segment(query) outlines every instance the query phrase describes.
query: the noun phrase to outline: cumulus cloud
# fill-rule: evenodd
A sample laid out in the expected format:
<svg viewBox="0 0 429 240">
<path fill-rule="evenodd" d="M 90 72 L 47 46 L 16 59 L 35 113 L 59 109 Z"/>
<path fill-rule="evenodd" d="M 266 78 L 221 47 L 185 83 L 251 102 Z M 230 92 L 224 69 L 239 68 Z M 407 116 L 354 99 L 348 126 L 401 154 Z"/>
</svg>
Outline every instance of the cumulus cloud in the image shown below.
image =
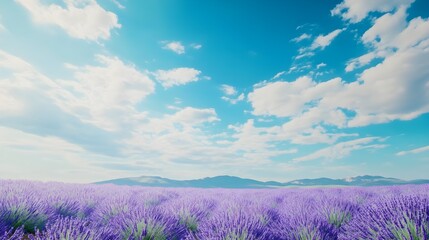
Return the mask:
<svg viewBox="0 0 429 240">
<path fill-rule="evenodd" d="M 155 88 L 154 82 L 144 73 L 136 69 L 133 65 L 125 63 L 117 57 L 97 55 L 96 58 L 100 65 L 75 66 L 68 64 L 67 67 L 73 71 L 74 79 L 66 81 L 57 81 L 67 94 L 60 96 L 55 95 L 55 101 L 66 111 L 77 116 L 84 121 L 92 123 L 105 129 L 114 129 L 119 127 L 123 121 L 120 116 L 135 116 L 144 117 L 134 109 L 135 105 L 154 92 Z"/>
<path fill-rule="evenodd" d="M 310 47 L 311 50 L 319 49 L 319 48 L 323 50 L 325 47 L 329 46 L 332 42 L 341 32 L 345 30 L 346 29 L 337 29 L 333 31 L 326 35 L 320 35 L 317 37 L 315 39 Z"/>
<path fill-rule="evenodd" d="M 379 12 L 383 13 L 392 11 L 401 7 L 407 7 L 412 4 L 415 0 L 345 0 L 338 4 L 331 12 L 332 15 L 336 15 L 340 16 L 343 20 L 348 21 L 352 23 L 357 23 L 361 21 L 367 17 L 369 13 L 374 12 Z"/>
<path fill-rule="evenodd" d="M 244 100 L 245 98 L 245 97 L 244 93 L 241 93 L 241 94 L 234 98 L 235 97 L 232 97 L 222 96 L 221 99 L 228 102 L 232 104 L 237 104 L 239 102 Z"/>
<path fill-rule="evenodd" d="M 232 104 L 235 104 L 239 102 L 244 100 L 245 96 L 244 93 L 238 94 L 238 92 L 235 87 L 228 85 L 225 84 L 221 85 L 221 90 L 224 94 L 225 95 L 221 97 L 221 99 L 228 102 Z"/>
<path fill-rule="evenodd" d="M 118 21 L 117 15 L 104 9 L 94 0 L 64 0 L 65 7 L 55 4 L 46 5 L 39 0 L 15 0 L 20 4 L 29 12 L 36 23 L 43 24 L 55 25 L 63 29 L 69 35 L 74 38 L 95 41 L 102 39 L 106 40 L 110 38 L 112 30 L 116 28 L 122 28 Z"/>
<path fill-rule="evenodd" d="M 223 148 L 214 142 L 215 137 L 203 130 L 210 124 L 220 121 L 214 108 L 198 108 L 188 107 L 175 109 L 175 113 L 159 117 L 148 116 L 145 112 L 136 109 L 136 104 L 142 99 L 153 92 L 154 83 L 143 73 L 139 71 L 131 64 L 127 64 L 115 57 L 97 55 L 98 64 L 81 66 L 66 65 L 73 74 L 69 79 L 52 79 L 44 75 L 24 60 L 4 52 L 0 52 L 0 67 L 2 71 L 0 79 L 0 99 L 6 98 L 12 101 L 16 101 L 20 108 L 10 108 L 7 102 L 0 101 L 0 125 L 9 128 L 19 129 L 25 132 L 24 136 L 34 135 L 38 142 L 47 137 L 44 145 L 34 145 L 34 156 L 42 156 L 47 159 L 46 163 L 38 162 L 38 164 L 54 164 L 54 159 L 64 160 L 46 152 L 45 145 L 63 146 L 62 150 L 78 151 L 93 163 L 98 159 L 112 158 L 108 161 L 100 160 L 105 165 L 86 169 L 95 169 L 105 174 L 115 161 L 123 167 L 155 167 L 174 169 L 173 165 L 184 161 L 205 164 L 211 163 L 213 167 L 218 167 L 222 164 L 232 164 L 230 159 L 237 159 L 236 152 L 241 150 Z M 5 144 L 0 141 L 0 146 L 9 150 L 16 147 L 13 141 Z M 238 161 L 245 162 L 249 160 L 241 156 Z M 10 167 L 2 166 L 10 170 L 17 166 L 12 164 Z M 103 157 L 92 155 L 87 152 L 101 154 Z M 79 159 L 74 153 L 70 158 Z M 218 136 L 222 139 L 229 136 Z M 4 109 L 11 109 L 7 113 Z M 19 135 L 12 131 L 12 135 Z"/>
<path fill-rule="evenodd" d="M 253 108 L 253 114 L 257 116 L 264 116 L 287 117 L 283 125 L 278 130 L 277 139 L 287 140 L 297 144 L 333 143 L 342 137 L 351 136 L 357 136 L 352 134 L 330 133 L 321 126 L 333 126 L 340 129 L 389 122 L 395 120 L 407 120 L 415 118 L 424 113 L 429 111 L 429 86 L 427 77 L 429 73 L 426 65 L 429 51 L 415 51 L 397 52 L 378 65 L 365 71 L 357 82 L 346 83 L 338 78 L 323 82 L 317 83 L 308 77 L 303 77 L 291 82 L 280 81 L 266 84 L 262 86 L 258 86 L 247 96 Z"/>
<path fill-rule="evenodd" d="M 97 180 L 111 177 L 111 175 L 118 176 L 118 171 L 106 171 L 105 169 L 94 167 L 87 158 L 96 156 L 77 145 L 69 142 L 61 138 L 52 136 L 41 136 L 25 132 L 12 128 L 0 126 L 0 148 L 4 154 L 7 154 L 7 158 L 0 159 L 1 166 L 0 171 L 1 176 L 8 179 L 29 179 L 46 181 L 50 181 L 54 180 L 59 181 L 80 182 L 84 183 L 97 181 Z M 103 160 L 109 161 L 108 157 Z"/>
<path fill-rule="evenodd" d="M 250 93 L 248 98 L 253 108 L 253 115 L 267 115 L 281 117 L 290 117 L 294 119 L 301 119 L 318 108 L 326 116 L 341 112 L 346 116 L 342 121 L 327 123 L 339 127 L 355 127 L 388 122 L 395 120 L 408 120 L 413 119 L 429 111 L 429 80 L 426 76 L 429 76 L 429 20 L 419 17 L 406 21 L 407 16 L 405 7 L 400 7 L 393 13 L 386 13 L 374 21 L 374 25 L 363 34 L 362 41 L 370 47 L 370 52 L 348 62 L 346 71 L 350 71 L 368 64 L 375 58 L 383 59 L 379 64 L 368 68 L 361 73 L 356 80 L 348 83 L 338 80 L 330 80 L 320 83 L 316 83 L 307 77 L 301 78 L 291 82 L 284 82 L 280 81 L 257 87 Z M 313 124 L 324 122 L 322 117 L 313 117 Z M 331 85 L 332 91 L 328 88 L 323 91 L 319 91 L 320 87 L 327 84 Z M 309 94 L 315 92 L 319 94 Z"/>
<path fill-rule="evenodd" d="M 106 130 L 119 129 L 126 119 L 133 119 L 137 121 L 145 115 L 135 110 L 135 105 L 141 101 L 148 95 L 154 92 L 154 82 L 145 74 L 136 69 L 133 65 L 127 64 L 116 57 L 97 55 L 96 59 L 100 65 L 74 66 L 70 64 L 65 65 L 72 71 L 73 79 L 52 79 L 41 73 L 30 64 L 19 58 L 0 50 L 0 68 L 9 72 L 8 77 L 1 79 L 0 84 L 4 91 L 0 91 L 0 98 L 9 100 L 0 104 L 0 109 L 11 108 L 6 103 L 13 103 L 16 107 L 15 112 L 20 111 L 21 115 L 27 111 L 31 111 L 33 105 L 37 103 L 36 99 L 41 98 L 43 103 L 58 108 L 82 121 Z"/>
<path fill-rule="evenodd" d="M 134 119 L 133 111 L 129 110 L 129 106 L 123 106 L 123 111 L 116 115 L 114 104 L 111 114 L 104 114 L 92 115 L 93 111 L 102 110 L 95 113 L 101 113 L 105 110 L 110 111 L 107 107 L 103 108 L 93 108 L 93 105 L 100 99 L 81 96 L 79 91 L 68 88 L 67 83 L 77 81 L 77 79 L 62 80 L 50 78 L 41 73 L 30 64 L 23 60 L 6 52 L 0 51 L 0 68 L 1 72 L 0 81 L 0 99 L 10 100 L 0 102 L 0 111 L 4 114 L 0 114 L 0 125 L 21 130 L 32 134 L 44 136 L 56 136 L 74 144 L 78 144 L 87 150 L 108 155 L 119 155 L 118 149 L 111 135 L 113 127 L 124 126 L 124 124 L 114 124 L 123 119 Z M 81 103 L 83 107 L 76 107 Z M 11 101 L 14 105 L 10 106 Z"/>
<path fill-rule="evenodd" d="M 173 68 L 175 69 L 165 70 L 159 70 L 153 73 L 157 80 L 166 88 L 172 87 L 173 86 L 184 85 L 188 83 L 193 82 L 200 80 L 199 76 L 202 72 L 198 70 L 193 68 Z"/>
<path fill-rule="evenodd" d="M 292 39 L 291 41 L 295 42 L 297 43 L 307 39 L 309 39 L 313 36 L 312 35 L 304 33 L 304 34 L 301 35 L 297 37 Z"/>
<path fill-rule="evenodd" d="M 3 115 L 11 115 L 15 116 L 23 114 L 26 110 L 26 102 L 22 99 L 26 97 L 17 97 L 17 90 L 25 89 L 30 90 L 46 87 L 47 88 L 52 88 L 53 84 L 45 77 L 37 72 L 32 65 L 19 58 L 1 50 L 0 51 L 0 67 L 2 74 L 0 84 L 0 106 L 0 110 L 6 114 Z"/>
<path fill-rule="evenodd" d="M 366 70 L 362 73 L 358 81 L 346 83 L 337 78 L 325 82 L 317 83 L 308 77 L 302 77 L 292 82 L 285 82 L 281 81 L 268 84 L 262 87 L 254 89 L 248 96 L 253 109 L 253 114 L 259 116 L 269 116 L 301 118 L 312 112 L 312 108 L 319 109 L 326 114 L 313 118 L 314 123 L 322 122 L 327 113 L 350 111 L 355 113 L 340 122 L 328 122 L 332 125 L 339 127 L 349 127 L 366 126 L 372 124 L 389 122 L 395 120 L 407 120 L 415 118 L 429 111 L 429 85 L 427 77 L 429 73 L 427 63 L 429 59 L 429 50 L 410 49 L 406 51 L 398 52 L 388 57 L 380 64 Z"/>
<path fill-rule="evenodd" d="M 381 103 L 378 106 L 385 110 L 387 114 L 381 114 L 385 116 L 371 116 L 367 115 L 364 119 L 384 122 L 399 118 L 404 120 L 414 118 L 427 111 L 428 107 L 424 102 L 428 100 L 428 95 L 424 93 L 428 88 L 428 66 L 427 62 L 429 58 L 429 20 L 418 17 L 407 22 L 405 8 L 401 8 L 392 14 L 388 13 L 377 19 L 372 27 L 362 35 L 362 40 L 369 45 L 373 47 L 374 50 L 368 53 L 370 60 L 373 56 L 384 59 L 381 64 L 375 66 L 364 71 L 360 77 L 367 83 L 367 89 L 373 88 L 375 89 L 382 84 L 385 89 L 391 91 L 391 96 L 386 98 L 386 96 L 371 100 Z M 376 80 L 378 77 L 381 81 Z M 382 99 L 384 104 L 381 104 Z"/>
<path fill-rule="evenodd" d="M 346 65 L 345 71 L 348 72 L 354 71 L 354 70 L 365 66 L 372 62 L 374 59 L 381 58 L 387 56 L 387 52 L 383 51 L 373 51 L 375 52 L 370 52 L 363 55 L 359 57 L 349 60 Z"/>
<path fill-rule="evenodd" d="M 290 148 L 286 148 L 278 149 L 277 145 L 282 139 L 278 138 L 278 132 L 279 128 L 272 128 L 256 127 L 252 118 L 242 124 L 230 125 L 229 129 L 233 133 L 222 132 L 218 134 L 209 134 L 200 128 L 208 123 L 219 121 L 213 109 L 184 108 L 175 113 L 158 118 L 151 119 L 147 124 L 143 124 L 128 141 L 129 151 L 138 155 L 144 154 L 148 152 L 152 152 L 157 155 L 157 161 L 173 162 L 182 161 L 194 164 L 202 164 L 215 167 L 224 166 L 233 166 L 236 168 L 241 168 L 250 164 L 253 166 L 259 166 L 262 164 L 271 164 L 270 158 L 296 153 L 298 149 Z"/>
<path fill-rule="evenodd" d="M 363 42 L 367 44 L 371 44 L 378 48 L 384 48 L 389 45 L 394 38 L 406 27 L 407 23 L 406 18 L 407 16 L 405 7 L 402 7 L 394 13 L 388 13 L 376 19 L 374 23 L 371 28 L 366 31 L 361 38 Z"/>
<path fill-rule="evenodd" d="M 429 38 L 429 20 L 418 17 L 411 19 L 408 23 L 407 20 L 406 8 L 401 8 L 393 14 L 388 13 L 382 16 L 375 21 L 374 25 L 363 34 L 362 39 L 363 42 L 371 46 L 376 52 L 381 51 L 387 51 L 391 49 L 395 50 L 389 52 L 393 53 L 396 51 L 404 51 L 408 49 L 415 48 L 425 49 L 429 45 L 427 42 Z"/>
<path fill-rule="evenodd" d="M 168 50 L 175 52 L 175 53 L 180 55 L 185 53 L 185 48 L 180 41 L 172 41 L 170 42 L 166 41 L 161 42 L 164 44 L 162 48 Z"/>
<path fill-rule="evenodd" d="M 407 51 L 411 49 L 426 49 L 429 45 L 429 23 L 428 19 L 423 19 L 419 16 L 407 22 L 407 6 L 401 5 L 392 13 L 386 13 L 375 20 L 373 25 L 362 35 L 361 40 L 369 47 L 369 52 L 359 57 L 352 59 L 348 62 L 345 70 L 348 72 L 367 65 L 375 59 L 384 59 L 393 55 L 397 52 Z"/>
<path fill-rule="evenodd" d="M 233 133 L 222 132 L 215 134 L 208 130 L 220 120 L 214 108 L 202 108 L 186 107 L 173 109 L 174 113 L 158 117 L 151 116 L 136 107 L 139 102 L 154 91 L 154 83 L 143 72 L 116 57 L 96 55 L 97 64 L 78 66 L 66 64 L 72 75 L 65 79 L 53 79 L 41 73 L 29 63 L 5 52 L 0 52 L 0 66 L 2 73 L 0 80 L 0 99 L 6 98 L 12 101 L 16 101 L 20 108 L 9 108 L 7 102 L 0 101 L 0 125 L 9 128 L 18 129 L 24 132 L 22 136 L 46 144 L 34 146 L 35 150 L 27 155 L 21 155 L 20 161 L 30 155 L 48 159 L 37 163 L 44 166 L 57 163 L 53 159 L 65 160 L 47 152 L 46 145 L 58 146 L 63 151 L 70 151 L 70 159 L 78 159 L 81 154 L 86 156 L 85 168 L 105 174 L 112 173 L 118 174 L 118 170 L 107 170 L 114 168 L 155 168 L 162 173 L 163 169 L 174 169 L 183 164 L 191 164 L 194 170 L 201 170 L 201 164 L 212 169 L 221 169 L 233 165 L 240 169 L 249 164 L 255 166 L 270 163 L 270 158 L 296 152 L 296 149 L 275 150 L 276 139 L 271 139 L 275 134 L 272 128 L 267 136 L 262 129 L 253 130 L 252 126 L 227 129 Z M 0 141 L 0 146 L 9 150 L 18 146 L 12 142 L 4 143 Z M 65 166 L 80 174 L 82 169 L 60 164 L 54 170 Z M 16 171 L 16 165 L 11 164 L 3 169 Z M 255 149 L 251 146 L 263 146 Z M 12 131 L 12 135 L 19 135 Z M 9 113 L 3 110 L 10 109 Z"/>
<path fill-rule="evenodd" d="M 337 29 L 325 35 L 318 35 L 313 41 L 310 46 L 298 48 L 298 55 L 294 57 L 296 61 L 297 60 L 308 57 L 311 57 L 315 55 L 315 50 L 323 50 L 332 43 L 335 38 L 342 32 L 346 29 Z"/>
<path fill-rule="evenodd" d="M 365 149 L 373 149 L 382 148 L 387 146 L 379 143 L 384 139 L 377 137 L 368 137 L 364 138 L 355 139 L 350 141 L 342 142 L 336 144 L 319 150 L 311 154 L 296 158 L 293 159 L 294 162 L 300 162 L 321 159 L 328 160 L 332 160 L 341 159 L 350 155 L 352 151 L 355 151 Z"/>
<path fill-rule="evenodd" d="M 416 148 L 411 150 L 398 152 L 396 155 L 398 156 L 402 156 L 410 154 L 416 154 L 424 152 L 429 151 L 429 146 L 423 146 L 425 147 Z"/>
<path fill-rule="evenodd" d="M 209 122 L 219 121 L 219 119 L 217 116 L 215 109 L 211 108 L 205 109 L 200 109 L 189 107 L 185 107 L 187 108 L 182 109 L 174 114 L 171 118 L 173 122 L 177 122 L 183 124 L 189 124 L 194 125 Z"/>
<path fill-rule="evenodd" d="M 297 150 L 293 148 L 287 149 L 278 149 L 275 144 L 283 140 L 281 136 L 279 135 L 280 131 L 279 127 L 256 127 L 253 119 L 248 119 L 245 123 L 238 125 L 231 125 L 228 127 L 235 132 L 232 136 L 235 141 L 228 142 L 229 146 L 228 148 L 239 152 L 244 152 L 243 156 L 246 158 L 251 159 L 258 161 L 266 161 L 272 157 L 287 154 L 297 153 Z"/>
<path fill-rule="evenodd" d="M 429 48 L 423 51 L 416 49 L 412 49 L 402 52 L 398 52 L 388 57 L 380 64 L 364 71 L 361 76 L 363 83 L 361 84 L 355 82 L 349 85 L 345 91 L 340 95 L 336 101 L 345 100 L 342 105 L 356 111 L 357 115 L 349 124 L 351 126 L 364 126 L 373 123 L 379 123 L 388 122 L 399 119 L 402 120 L 409 120 L 429 111 L 429 79 L 426 77 L 429 76 L 428 64 L 429 56 Z M 351 98 L 346 98 L 346 94 L 350 94 Z"/>
<path fill-rule="evenodd" d="M 248 98 L 252 106 L 254 115 L 262 116 L 265 115 L 271 115 L 279 117 L 289 117 L 297 115 L 310 108 L 311 107 L 310 103 L 324 96 L 341 88 L 341 79 L 337 78 L 323 83 L 317 84 L 309 77 L 305 76 L 297 79 L 296 81 L 290 82 L 281 81 L 270 83 L 262 87 L 254 89 L 254 92 L 249 93 Z"/>
<path fill-rule="evenodd" d="M 228 96 L 236 95 L 237 93 L 237 89 L 236 91 L 235 87 L 229 85 L 223 84 L 222 86 L 221 84 L 221 89 L 224 94 Z"/>
</svg>

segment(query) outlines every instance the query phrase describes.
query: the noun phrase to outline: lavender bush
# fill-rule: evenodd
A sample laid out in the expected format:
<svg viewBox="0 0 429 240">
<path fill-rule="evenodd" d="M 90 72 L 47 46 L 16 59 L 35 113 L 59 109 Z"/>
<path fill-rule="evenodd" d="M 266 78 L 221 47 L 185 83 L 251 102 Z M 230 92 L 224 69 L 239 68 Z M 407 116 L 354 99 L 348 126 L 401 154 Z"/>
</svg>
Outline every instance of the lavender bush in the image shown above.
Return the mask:
<svg viewBox="0 0 429 240">
<path fill-rule="evenodd" d="M 32 239 L 37 240 L 109 240 L 178 239 L 198 240 L 297 239 L 301 240 L 356 239 L 403 239 L 416 240 L 429 239 L 429 185 L 419 185 L 361 188 L 357 187 L 339 188 L 301 188 L 252 190 L 206 189 L 173 189 L 134 187 L 107 185 L 86 185 L 2 180 L 0 184 L 0 240 Z"/>
</svg>

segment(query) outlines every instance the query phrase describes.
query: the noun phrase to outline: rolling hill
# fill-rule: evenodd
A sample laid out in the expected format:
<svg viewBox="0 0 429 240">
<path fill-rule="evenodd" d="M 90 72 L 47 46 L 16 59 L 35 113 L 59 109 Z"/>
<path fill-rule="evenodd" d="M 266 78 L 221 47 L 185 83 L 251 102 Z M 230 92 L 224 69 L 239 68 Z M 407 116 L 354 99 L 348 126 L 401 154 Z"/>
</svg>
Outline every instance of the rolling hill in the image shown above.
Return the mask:
<svg viewBox="0 0 429 240">
<path fill-rule="evenodd" d="M 95 183 L 98 184 L 109 184 L 135 186 L 162 187 L 182 187 L 205 188 L 270 188 L 293 187 L 327 186 L 382 186 L 393 185 L 416 184 L 429 184 L 429 180 L 424 179 L 412 180 L 408 181 L 394 178 L 388 178 L 380 176 L 371 176 L 367 175 L 341 179 L 322 178 L 310 179 L 299 179 L 282 183 L 283 182 L 270 181 L 266 182 L 232 176 L 223 175 L 223 176 L 208 177 L 206 178 L 190 180 L 175 180 L 154 176 L 145 176 L 114 179 Z"/>
</svg>

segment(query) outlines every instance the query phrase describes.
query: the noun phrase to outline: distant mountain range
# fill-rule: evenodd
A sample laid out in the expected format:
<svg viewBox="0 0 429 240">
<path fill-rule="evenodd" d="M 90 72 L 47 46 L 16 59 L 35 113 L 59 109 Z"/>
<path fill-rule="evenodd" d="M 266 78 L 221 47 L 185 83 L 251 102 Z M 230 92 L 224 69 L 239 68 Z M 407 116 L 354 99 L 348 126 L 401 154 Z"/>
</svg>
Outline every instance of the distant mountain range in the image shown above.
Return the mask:
<svg viewBox="0 0 429 240">
<path fill-rule="evenodd" d="M 300 179 L 284 183 L 273 181 L 266 182 L 232 176 L 223 176 L 209 177 L 201 179 L 189 180 L 175 180 L 154 176 L 146 176 L 126 178 L 122 178 L 98 182 L 95 184 L 110 184 L 134 186 L 163 187 L 182 187 L 205 188 L 270 188 L 293 187 L 327 186 L 376 186 L 393 185 L 416 184 L 429 184 L 429 180 L 423 179 L 409 181 L 393 178 L 387 178 L 379 176 L 360 176 L 342 179 L 321 178 L 311 179 Z"/>
</svg>

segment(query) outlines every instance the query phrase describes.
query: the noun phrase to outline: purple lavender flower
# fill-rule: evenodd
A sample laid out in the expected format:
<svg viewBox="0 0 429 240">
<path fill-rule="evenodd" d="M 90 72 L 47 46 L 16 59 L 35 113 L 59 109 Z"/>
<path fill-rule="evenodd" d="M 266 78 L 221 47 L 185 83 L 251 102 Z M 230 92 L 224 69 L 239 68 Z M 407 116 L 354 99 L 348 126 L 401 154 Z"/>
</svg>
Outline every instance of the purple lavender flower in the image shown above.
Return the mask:
<svg viewBox="0 0 429 240">
<path fill-rule="evenodd" d="M 123 239 L 136 240 L 157 239 L 161 240 L 166 239 L 183 239 L 186 234 L 186 229 L 179 224 L 179 220 L 171 216 L 167 216 L 158 210 L 151 208 L 138 207 L 127 213 L 122 213 L 111 220 L 110 225 L 119 239 Z"/>
<path fill-rule="evenodd" d="M 32 239 L 37 240 L 92 239 L 115 240 L 172 239 L 202 240 L 247 239 L 317 239 L 321 240 L 342 239 L 429 239 L 429 185 L 362 188 L 278 189 L 253 190 L 227 189 L 174 189 L 152 188 L 107 185 L 103 186 L 53 183 L 41 183 L 25 181 L 0 181 L 0 240 Z"/>
<path fill-rule="evenodd" d="M 46 230 L 41 232 L 39 231 L 33 236 L 29 236 L 33 240 L 72 240 L 76 239 L 83 240 L 109 239 L 114 239 L 113 234 L 106 229 L 99 228 L 93 227 L 91 223 L 85 220 L 68 217 L 61 217 L 52 223 L 47 225 Z"/>
<path fill-rule="evenodd" d="M 399 196 L 397 197 L 380 199 L 365 206 L 354 216 L 352 221 L 346 226 L 344 231 L 340 234 L 339 239 L 407 239 L 420 240 L 429 239 L 429 199 L 418 196 Z"/>
<path fill-rule="evenodd" d="M 1 226 L 1 223 L 0 226 L 0 240 L 19 240 L 23 239 L 24 235 L 22 228 L 14 229 L 12 228 L 8 229 L 7 230 L 5 226 Z"/>
</svg>

